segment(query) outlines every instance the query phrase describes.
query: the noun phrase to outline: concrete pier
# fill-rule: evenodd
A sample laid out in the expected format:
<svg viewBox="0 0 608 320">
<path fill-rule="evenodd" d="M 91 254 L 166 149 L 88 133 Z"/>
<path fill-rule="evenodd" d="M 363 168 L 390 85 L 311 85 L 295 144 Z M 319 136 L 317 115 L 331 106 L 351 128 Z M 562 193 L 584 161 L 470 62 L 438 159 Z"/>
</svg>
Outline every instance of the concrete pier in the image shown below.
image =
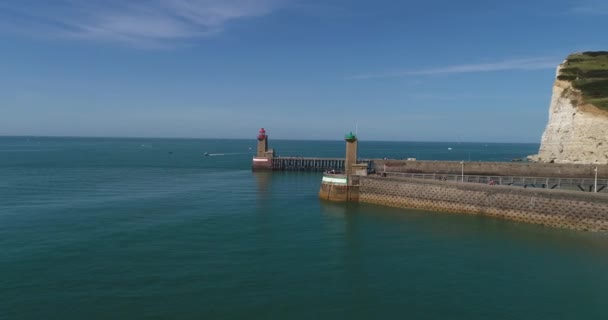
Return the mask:
<svg viewBox="0 0 608 320">
<path fill-rule="evenodd" d="M 363 171 L 371 171 L 373 167 L 373 160 L 365 160 L 357 161 L 356 156 L 356 139 L 351 141 L 347 154 L 351 157 L 341 158 L 298 157 L 279 157 L 275 156 L 275 151 L 269 147 L 268 140 L 268 136 L 264 128 L 260 128 L 257 138 L 258 139 L 256 154 L 252 160 L 252 171 L 299 171 L 322 172 L 328 171 L 343 172 L 349 167 L 356 164 L 356 170 Z"/>
<path fill-rule="evenodd" d="M 277 171 L 302 171 L 321 172 L 330 171 L 343 172 L 345 169 L 345 159 L 341 158 L 324 158 L 302 157 L 274 157 L 272 160 L 272 170 Z M 373 164 L 373 160 L 362 160 L 357 164 L 363 167 L 367 170 L 372 170 Z"/>
<path fill-rule="evenodd" d="M 396 207 L 485 215 L 506 219 L 563 228 L 597 231 L 608 231 L 608 180 L 602 178 L 608 175 L 608 166 L 522 163 L 434 161 L 391 160 L 357 160 L 358 138 L 351 133 L 345 135 L 346 153 L 344 159 L 336 158 L 274 157 L 274 150 L 269 150 L 265 132 L 262 128 L 258 137 L 258 151 L 253 160 L 253 170 L 308 171 L 324 172 L 318 194 L 319 199 L 337 202 L 363 202 Z M 376 173 L 369 176 L 370 171 Z"/>
<path fill-rule="evenodd" d="M 355 202 L 359 201 L 359 190 L 358 179 L 354 177 L 350 177 L 344 174 L 335 174 L 325 173 L 322 178 L 322 182 L 319 193 L 319 198 L 326 200 L 340 202 Z"/>
<path fill-rule="evenodd" d="M 435 180 L 426 180 L 415 178 L 402 178 L 370 176 L 360 178 L 358 201 L 362 202 L 395 207 L 490 216 L 497 218 L 561 228 L 591 231 L 608 231 L 608 194 L 572 191 L 515 187 L 503 185 L 494 185 Z"/>
<path fill-rule="evenodd" d="M 319 193 L 319 198 L 330 201 L 347 202 L 355 202 L 359 201 L 359 177 L 367 175 L 369 166 L 371 166 L 371 162 L 363 163 L 358 163 L 357 158 L 357 151 L 358 141 L 356 136 L 351 132 L 345 136 L 346 146 L 346 154 L 343 166 L 339 172 L 342 173 L 326 172 L 324 173 Z"/>
</svg>

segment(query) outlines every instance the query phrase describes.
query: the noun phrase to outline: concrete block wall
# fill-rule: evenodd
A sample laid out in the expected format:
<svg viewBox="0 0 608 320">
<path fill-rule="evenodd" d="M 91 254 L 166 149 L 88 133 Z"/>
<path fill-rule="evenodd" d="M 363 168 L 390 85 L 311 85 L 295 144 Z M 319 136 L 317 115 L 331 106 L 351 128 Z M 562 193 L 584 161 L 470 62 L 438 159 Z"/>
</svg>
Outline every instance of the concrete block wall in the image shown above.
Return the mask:
<svg viewBox="0 0 608 320">
<path fill-rule="evenodd" d="M 371 176 L 360 179 L 359 201 L 369 203 L 406 208 L 417 208 L 427 210 L 459 213 L 478 214 L 500 218 L 561 228 L 594 231 L 608 231 L 608 195 L 570 191 L 522 188 L 505 186 L 494 186 L 444 181 L 435 181 L 412 179 L 393 179 L 384 177 Z"/>
<path fill-rule="evenodd" d="M 359 186 L 339 185 L 322 183 L 318 194 L 320 199 L 339 202 L 355 202 L 359 201 Z"/>
<path fill-rule="evenodd" d="M 270 171 L 273 169 L 272 164 L 272 158 L 258 158 L 261 159 L 267 159 L 264 161 L 257 161 L 253 160 L 252 163 L 252 171 Z"/>
</svg>

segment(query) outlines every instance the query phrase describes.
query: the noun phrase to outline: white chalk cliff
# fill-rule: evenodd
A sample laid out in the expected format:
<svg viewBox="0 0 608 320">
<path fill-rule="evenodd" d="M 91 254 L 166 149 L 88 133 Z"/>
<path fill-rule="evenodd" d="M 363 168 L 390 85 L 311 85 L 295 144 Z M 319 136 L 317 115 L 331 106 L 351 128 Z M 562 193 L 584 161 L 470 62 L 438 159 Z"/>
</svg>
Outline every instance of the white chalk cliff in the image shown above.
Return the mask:
<svg viewBox="0 0 608 320">
<path fill-rule="evenodd" d="M 550 106 L 548 123 L 542 137 L 539 153 L 528 158 L 532 161 L 562 163 L 595 164 L 608 164 L 608 112 L 597 108 L 593 105 L 584 103 L 581 92 L 573 87 L 571 81 L 556 79 L 553 89 L 553 93 Z M 557 68 L 557 75 L 566 64 L 565 62 Z"/>
</svg>

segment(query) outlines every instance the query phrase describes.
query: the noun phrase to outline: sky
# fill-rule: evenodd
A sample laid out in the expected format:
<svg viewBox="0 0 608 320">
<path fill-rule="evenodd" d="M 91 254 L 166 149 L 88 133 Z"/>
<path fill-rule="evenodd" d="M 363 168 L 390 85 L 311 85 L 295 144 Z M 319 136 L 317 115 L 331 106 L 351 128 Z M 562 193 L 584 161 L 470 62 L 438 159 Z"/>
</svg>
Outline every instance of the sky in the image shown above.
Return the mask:
<svg viewBox="0 0 608 320">
<path fill-rule="evenodd" d="M 361 140 L 487 142 L 539 142 L 547 121 L 552 87 L 557 66 L 570 52 L 608 50 L 608 1 L 602 0 L 427 0 L 423 1 L 299 0 L 160 0 L 135 1 L 97 0 L 7 0 L 0 2 L 0 135 L 202 138 L 254 138 L 260 126 L 265 128 L 272 139 L 340 140 L 347 131 L 356 130 Z"/>
</svg>

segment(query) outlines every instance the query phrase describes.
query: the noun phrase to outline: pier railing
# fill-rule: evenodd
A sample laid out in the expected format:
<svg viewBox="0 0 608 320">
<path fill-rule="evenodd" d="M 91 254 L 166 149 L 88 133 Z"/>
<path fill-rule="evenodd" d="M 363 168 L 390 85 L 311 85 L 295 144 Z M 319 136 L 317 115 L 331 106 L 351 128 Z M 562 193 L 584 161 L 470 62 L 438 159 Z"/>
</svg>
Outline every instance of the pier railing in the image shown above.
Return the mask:
<svg viewBox="0 0 608 320">
<path fill-rule="evenodd" d="M 272 168 L 276 171 L 304 171 L 323 172 L 332 170 L 340 172 L 340 171 L 344 171 L 344 165 L 345 161 L 344 158 L 325 158 L 303 157 L 276 157 L 272 159 Z M 358 163 L 368 163 L 368 169 L 371 170 L 372 166 L 372 160 L 359 160 Z"/>
<path fill-rule="evenodd" d="M 500 185 L 517 186 L 525 188 L 565 189 L 570 190 L 576 190 L 593 192 L 595 187 L 595 180 L 588 178 L 567 178 L 545 177 L 498 176 L 470 175 L 442 174 L 403 173 L 397 172 L 385 172 L 378 175 L 396 178 L 410 178 L 460 182 L 471 183 L 477 183 L 491 185 Z M 608 193 L 608 179 L 597 179 L 597 192 Z"/>
</svg>

